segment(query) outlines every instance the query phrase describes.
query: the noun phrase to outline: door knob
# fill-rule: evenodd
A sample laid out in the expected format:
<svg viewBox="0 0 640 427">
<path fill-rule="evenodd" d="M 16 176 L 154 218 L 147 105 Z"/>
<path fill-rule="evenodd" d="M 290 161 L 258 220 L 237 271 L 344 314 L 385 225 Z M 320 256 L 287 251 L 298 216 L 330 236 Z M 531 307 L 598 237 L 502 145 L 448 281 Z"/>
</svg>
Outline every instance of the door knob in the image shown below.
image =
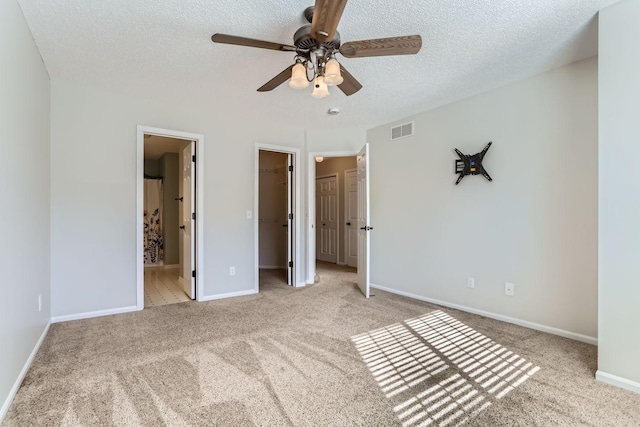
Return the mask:
<svg viewBox="0 0 640 427">
<path fill-rule="evenodd" d="M 362 227 L 359 229 L 363 230 L 368 231 L 373 229 L 373 227 L 365 226 L 366 227 Z"/>
<path fill-rule="evenodd" d="M 183 225 L 182 225 L 178 227 L 182 230 L 185 230 L 187 228 Z"/>
<path fill-rule="evenodd" d="M 346 225 L 349 226 L 352 224 L 349 222 L 347 222 Z"/>
</svg>

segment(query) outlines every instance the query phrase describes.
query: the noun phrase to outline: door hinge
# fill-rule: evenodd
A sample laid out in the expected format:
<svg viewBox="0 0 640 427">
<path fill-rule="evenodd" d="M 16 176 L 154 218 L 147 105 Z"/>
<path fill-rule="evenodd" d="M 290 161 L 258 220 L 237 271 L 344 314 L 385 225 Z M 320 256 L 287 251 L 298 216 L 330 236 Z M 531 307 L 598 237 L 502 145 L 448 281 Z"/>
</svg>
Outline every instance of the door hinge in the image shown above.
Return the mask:
<svg viewBox="0 0 640 427">
<path fill-rule="evenodd" d="M 293 213 L 289 213 L 288 218 L 289 220 L 293 220 L 294 216 L 293 217 Z"/>
<path fill-rule="evenodd" d="M 192 162 L 194 162 L 195 164 L 196 160 L 196 156 L 194 155 L 192 155 Z"/>
<path fill-rule="evenodd" d="M 196 270 L 193 270 L 192 273 L 192 277 L 195 278 L 196 276 Z"/>
<path fill-rule="evenodd" d="M 195 220 L 196 218 L 196 214 L 194 213 L 192 213 L 192 219 Z"/>
<path fill-rule="evenodd" d="M 293 263 L 291 260 L 288 265 L 289 265 L 290 269 L 291 268 L 293 267 Z"/>
<path fill-rule="evenodd" d="M 289 172 L 293 172 L 294 168 L 293 165 L 289 165 L 288 168 Z"/>
</svg>

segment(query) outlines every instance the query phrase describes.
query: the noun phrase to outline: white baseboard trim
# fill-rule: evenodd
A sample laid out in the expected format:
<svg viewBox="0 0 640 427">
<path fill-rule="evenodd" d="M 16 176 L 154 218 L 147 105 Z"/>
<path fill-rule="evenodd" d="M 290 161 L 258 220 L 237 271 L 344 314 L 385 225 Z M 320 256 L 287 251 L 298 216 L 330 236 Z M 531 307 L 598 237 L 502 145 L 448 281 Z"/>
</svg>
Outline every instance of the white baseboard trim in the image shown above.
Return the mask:
<svg viewBox="0 0 640 427">
<path fill-rule="evenodd" d="M 204 296 L 198 301 L 202 302 L 210 301 L 229 298 L 257 294 L 258 292 L 253 289 L 245 291 L 234 292 L 223 294 Z"/>
<path fill-rule="evenodd" d="M 46 326 L 24 365 L 14 384 L 0 409 L 0 425 L 2 423 L 25 377 L 48 332 L 51 324 L 50 321 Z"/>
<path fill-rule="evenodd" d="M 640 394 L 640 383 L 633 381 L 620 377 L 598 370 L 595 376 L 597 380 L 605 383 L 625 389 Z"/>
<path fill-rule="evenodd" d="M 307 280 L 306 283 L 306 285 L 312 285 L 316 282 L 313 280 Z"/>
<path fill-rule="evenodd" d="M 337 262 L 337 265 L 341 266 L 345 266 L 348 264 L 345 262 Z"/>
<path fill-rule="evenodd" d="M 180 264 L 168 264 L 163 266 L 165 270 L 168 269 L 178 269 L 180 266 Z"/>
<path fill-rule="evenodd" d="M 56 316 L 51 318 L 51 323 L 57 323 L 75 320 L 105 316 L 130 312 L 137 311 L 139 310 L 137 306 L 129 306 L 120 308 L 103 310 L 68 315 Z"/>
<path fill-rule="evenodd" d="M 501 321 L 514 324 L 536 330 L 595 345 L 599 344 L 597 338 L 584 335 L 544 325 L 532 322 L 473 308 L 434 299 L 394 289 L 371 284 L 371 288 L 382 290 L 388 292 L 431 303 L 479 315 Z"/>
<path fill-rule="evenodd" d="M 164 266 L 164 264 L 161 260 L 160 262 L 152 264 L 144 264 L 144 268 L 160 268 Z"/>
<path fill-rule="evenodd" d="M 300 288 L 301 287 L 305 287 L 307 285 L 306 281 L 301 281 L 303 282 L 298 282 L 294 287 Z"/>
<path fill-rule="evenodd" d="M 282 266 L 266 265 L 261 265 L 260 264 L 259 269 L 287 269 L 287 267 L 286 266 Z"/>
</svg>

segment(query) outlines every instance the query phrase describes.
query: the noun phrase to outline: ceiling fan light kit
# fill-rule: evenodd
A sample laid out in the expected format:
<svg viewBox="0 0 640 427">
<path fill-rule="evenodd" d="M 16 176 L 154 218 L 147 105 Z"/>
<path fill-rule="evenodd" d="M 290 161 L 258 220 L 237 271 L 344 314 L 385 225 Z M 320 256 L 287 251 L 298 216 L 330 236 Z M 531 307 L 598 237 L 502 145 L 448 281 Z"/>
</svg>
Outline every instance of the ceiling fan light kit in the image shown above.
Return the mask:
<svg viewBox="0 0 640 427">
<path fill-rule="evenodd" d="M 289 52 L 295 52 L 295 62 L 258 89 L 259 92 L 271 91 L 289 79 L 290 88 L 299 89 L 307 88 L 310 82 L 314 82 L 313 97 L 323 98 L 329 95 L 328 86 L 337 86 L 347 97 L 360 90 L 362 86 L 337 60 L 335 56 L 338 52 L 347 58 L 417 54 L 421 48 L 422 42 L 420 35 L 416 35 L 364 40 L 345 43 L 341 45 L 340 35 L 336 30 L 347 0 L 316 0 L 315 5 L 305 9 L 304 16 L 310 23 L 297 30 L 293 37 L 294 45 L 287 45 L 218 33 L 211 36 L 213 42 Z"/>
<path fill-rule="evenodd" d="M 330 95 L 327 85 L 324 81 L 324 77 L 320 75 L 316 77 L 314 85 L 314 89 L 311 95 L 315 98 L 323 98 Z"/>
<path fill-rule="evenodd" d="M 343 83 L 344 79 L 341 75 L 340 69 L 340 65 L 333 54 L 331 58 L 327 62 L 325 67 L 324 82 L 328 85 L 337 86 Z"/>
<path fill-rule="evenodd" d="M 308 87 L 310 83 L 307 78 L 307 71 L 305 66 L 301 62 L 297 62 L 294 66 L 293 65 L 291 78 L 289 82 L 289 87 L 296 89 L 303 89 Z"/>
</svg>

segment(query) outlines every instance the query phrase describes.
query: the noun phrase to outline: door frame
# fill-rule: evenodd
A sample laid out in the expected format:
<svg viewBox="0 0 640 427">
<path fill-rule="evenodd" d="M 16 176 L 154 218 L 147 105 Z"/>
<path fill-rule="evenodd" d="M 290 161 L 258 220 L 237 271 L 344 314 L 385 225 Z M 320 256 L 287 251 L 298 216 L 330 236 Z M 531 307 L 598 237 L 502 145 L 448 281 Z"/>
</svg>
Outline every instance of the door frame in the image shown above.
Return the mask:
<svg viewBox="0 0 640 427">
<path fill-rule="evenodd" d="M 340 213 L 340 192 L 339 188 L 340 182 L 339 172 L 333 172 L 325 175 L 316 176 L 316 180 L 325 178 L 336 177 L 336 189 L 337 193 L 336 202 L 336 213 L 337 217 L 336 222 L 338 223 L 336 229 L 336 265 L 345 265 L 340 263 L 340 235 L 341 237 L 339 221 Z M 314 195 L 315 198 L 315 192 Z M 316 241 L 317 244 L 317 238 Z"/>
<path fill-rule="evenodd" d="M 321 151 L 308 153 L 308 171 L 307 182 L 308 186 L 307 191 L 307 241 L 308 245 L 307 250 L 307 275 L 306 284 L 314 284 L 316 271 L 316 252 L 315 205 L 315 194 L 316 176 L 315 157 L 319 156 L 327 158 L 334 157 L 354 157 L 358 155 L 359 151 Z"/>
<path fill-rule="evenodd" d="M 259 151 L 269 151 L 292 155 L 293 159 L 293 183 L 294 189 L 293 218 L 294 247 L 292 252 L 293 272 L 294 273 L 293 282 L 293 287 L 300 287 L 305 286 L 305 282 L 300 280 L 302 268 L 298 260 L 302 260 L 301 251 L 301 229 L 300 208 L 301 198 L 300 194 L 301 190 L 301 179 L 300 166 L 301 162 L 300 149 L 290 147 L 259 143 L 256 142 L 254 156 L 254 206 L 253 210 L 254 230 L 254 289 L 255 293 L 259 293 L 259 168 L 260 170 L 259 155 Z"/>
<path fill-rule="evenodd" d="M 195 256 L 196 274 L 196 300 L 201 301 L 204 294 L 203 284 L 205 283 L 203 270 L 204 262 L 204 171 L 203 165 L 204 153 L 204 135 L 141 125 L 137 125 L 137 132 L 136 201 L 136 302 L 137 310 L 144 310 L 144 250 L 143 246 L 144 230 L 143 218 L 144 212 L 144 134 L 157 136 L 195 141 L 196 153 L 196 174 L 195 178 L 196 196 L 195 206 L 196 218 L 196 252 Z"/>
</svg>

